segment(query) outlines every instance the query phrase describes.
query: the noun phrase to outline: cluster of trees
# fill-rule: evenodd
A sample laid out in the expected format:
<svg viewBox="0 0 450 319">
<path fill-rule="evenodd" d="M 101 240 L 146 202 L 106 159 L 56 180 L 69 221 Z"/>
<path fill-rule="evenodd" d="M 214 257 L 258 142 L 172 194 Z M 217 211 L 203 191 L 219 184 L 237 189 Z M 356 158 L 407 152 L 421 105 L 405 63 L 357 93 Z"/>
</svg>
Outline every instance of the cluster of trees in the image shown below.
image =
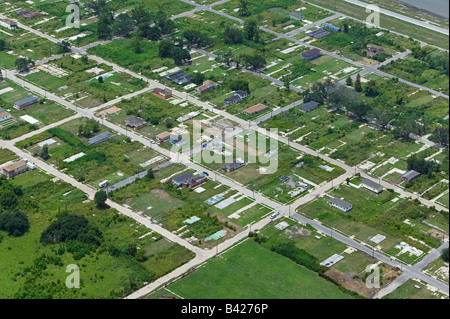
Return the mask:
<svg viewBox="0 0 450 319">
<path fill-rule="evenodd" d="M 46 245 L 58 243 L 65 243 L 67 250 L 73 254 L 74 259 L 80 259 L 101 245 L 103 239 L 103 235 L 96 227 L 92 226 L 84 216 L 72 214 L 62 214 L 57 220 L 53 222 L 41 233 L 40 242 Z"/>
<path fill-rule="evenodd" d="M 83 137 L 90 137 L 92 134 L 100 131 L 100 126 L 99 122 L 94 119 L 88 119 L 86 123 L 85 124 L 81 124 L 78 129 L 78 136 Z"/>
<path fill-rule="evenodd" d="M 424 158 L 416 154 L 415 154 L 407 159 L 408 170 L 414 170 L 424 175 L 430 174 L 431 175 L 436 172 L 440 172 L 440 165 L 437 163 L 433 161 L 428 161 Z"/>
<path fill-rule="evenodd" d="M 16 59 L 15 64 L 16 69 L 21 73 L 28 72 L 30 69 L 31 68 L 35 66 L 35 62 L 30 58 L 22 57 L 18 57 L 20 58 Z"/>
<path fill-rule="evenodd" d="M 5 231 L 11 236 L 19 237 L 26 233 L 30 227 L 29 221 L 27 215 L 18 210 L 19 200 L 23 195 L 22 187 L 14 185 L 2 175 L 0 177 L 0 230 Z"/>
<path fill-rule="evenodd" d="M 240 65 L 242 65 L 246 67 L 249 67 L 254 70 L 257 70 L 265 67 L 267 62 L 263 54 L 260 53 L 256 51 L 250 54 L 241 54 L 236 62 Z"/>
<path fill-rule="evenodd" d="M 159 47 L 159 54 L 160 58 L 164 59 L 167 58 L 171 58 L 174 60 L 175 64 L 180 65 L 186 64 L 191 58 L 191 56 L 188 50 L 183 48 L 182 46 L 176 45 L 171 41 L 166 39 L 163 39 L 159 44 L 158 49 Z"/>
<path fill-rule="evenodd" d="M 8 47 L 7 43 L 2 39 L 0 39 L 0 51 L 6 50 Z"/>
<path fill-rule="evenodd" d="M 449 76 L 449 52 L 439 52 L 439 54 L 435 54 L 436 49 L 431 49 L 426 47 L 422 48 L 419 46 L 415 46 L 417 47 L 412 48 L 412 55 L 417 59 L 427 64 L 427 68 L 437 70 L 446 75 Z"/>
<path fill-rule="evenodd" d="M 189 50 L 193 47 L 200 48 L 204 48 L 210 46 L 213 42 L 211 38 L 206 34 L 198 30 L 194 30 L 190 29 L 192 30 L 187 30 L 183 32 L 181 36 L 181 41 L 183 45 L 184 43 Z"/>
</svg>

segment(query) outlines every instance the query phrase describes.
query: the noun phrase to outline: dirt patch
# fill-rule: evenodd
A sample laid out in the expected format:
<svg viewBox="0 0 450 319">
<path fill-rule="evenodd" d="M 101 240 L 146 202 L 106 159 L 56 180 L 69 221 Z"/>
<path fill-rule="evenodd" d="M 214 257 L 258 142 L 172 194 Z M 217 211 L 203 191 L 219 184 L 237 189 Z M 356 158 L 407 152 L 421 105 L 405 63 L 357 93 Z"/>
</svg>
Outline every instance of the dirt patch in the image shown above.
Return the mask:
<svg viewBox="0 0 450 319">
<path fill-rule="evenodd" d="M 354 273 L 349 273 L 347 274 L 340 271 L 335 268 L 331 268 L 324 274 L 340 283 L 343 287 L 349 290 L 357 292 L 360 295 L 367 298 L 370 298 L 376 293 L 377 289 L 369 289 L 363 281 L 359 279 L 353 278 Z"/>
<path fill-rule="evenodd" d="M 128 198 L 125 200 L 125 204 L 129 206 L 131 202 L 133 199 L 134 198 Z"/>
<path fill-rule="evenodd" d="M 439 240 L 444 241 L 450 237 L 445 233 L 443 232 L 433 228 L 432 228 L 426 233 L 430 234 L 430 236 Z"/>
<path fill-rule="evenodd" d="M 290 239 L 295 239 L 299 237 L 307 237 L 312 235 L 312 232 L 308 230 L 297 225 L 294 225 L 294 226 L 290 228 L 285 230 L 284 234 Z"/>
<path fill-rule="evenodd" d="M 164 190 L 160 189 L 153 189 L 149 192 L 152 194 L 156 195 L 163 201 L 169 202 L 169 203 L 173 202 L 173 200 L 171 196 Z"/>
</svg>

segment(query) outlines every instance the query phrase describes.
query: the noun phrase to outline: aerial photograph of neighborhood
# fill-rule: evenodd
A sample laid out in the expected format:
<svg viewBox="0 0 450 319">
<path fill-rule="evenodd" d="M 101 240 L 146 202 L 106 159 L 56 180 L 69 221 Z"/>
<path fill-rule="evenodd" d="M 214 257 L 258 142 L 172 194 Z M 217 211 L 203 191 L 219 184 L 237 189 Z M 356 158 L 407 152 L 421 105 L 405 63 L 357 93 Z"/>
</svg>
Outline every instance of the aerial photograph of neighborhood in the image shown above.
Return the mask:
<svg viewBox="0 0 450 319">
<path fill-rule="evenodd" d="M 346 299 L 449 299 L 449 0 L 0 0 L 0 299 L 140 299 L 145 305 L 174 302 L 173 313 L 215 316 L 222 314 L 267 314 L 271 309 L 270 300 Z M 238 302 L 206 307 L 195 300 L 253 300 L 244 304 Z"/>
</svg>

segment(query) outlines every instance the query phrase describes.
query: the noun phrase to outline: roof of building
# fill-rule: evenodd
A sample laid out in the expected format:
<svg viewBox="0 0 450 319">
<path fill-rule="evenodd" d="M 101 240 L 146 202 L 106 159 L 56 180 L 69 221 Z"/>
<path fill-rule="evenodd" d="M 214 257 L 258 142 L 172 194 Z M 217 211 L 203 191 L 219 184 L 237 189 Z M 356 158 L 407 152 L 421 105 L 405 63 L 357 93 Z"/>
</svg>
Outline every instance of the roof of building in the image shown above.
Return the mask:
<svg viewBox="0 0 450 319">
<path fill-rule="evenodd" d="M 320 50 L 316 48 L 313 48 L 313 49 L 306 51 L 302 52 L 302 56 L 308 57 L 316 55 L 320 53 Z"/>
<path fill-rule="evenodd" d="M 3 117 L 11 116 L 11 114 L 5 111 L 4 112 L 0 112 L 0 118 L 5 118 Z"/>
<path fill-rule="evenodd" d="M 121 108 L 116 107 L 118 106 L 114 106 L 112 107 L 107 109 L 100 112 L 99 113 L 100 116 L 109 115 L 117 113 L 121 111 Z"/>
<path fill-rule="evenodd" d="M 319 39 L 323 37 L 327 36 L 331 34 L 331 32 L 326 31 L 320 28 L 313 31 L 307 33 L 306 35 L 312 37 Z"/>
<path fill-rule="evenodd" d="M 90 138 L 88 143 L 91 145 L 94 145 L 99 143 L 107 139 L 112 136 L 111 132 L 107 131 L 109 132 L 105 132 L 91 138 Z"/>
<path fill-rule="evenodd" d="M 415 178 L 420 176 L 421 174 L 418 172 L 414 170 L 412 170 L 408 172 L 402 176 L 402 178 L 406 178 L 407 180 L 411 180 Z"/>
<path fill-rule="evenodd" d="M 182 174 L 177 176 L 172 179 L 172 182 L 180 185 L 184 183 L 187 183 L 194 175 L 191 173 L 184 173 Z"/>
<path fill-rule="evenodd" d="M 306 103 L 299 107 L 299 109 L 305 112 L 307 112 L 318 107 L 319 105 L 319 103 L 314 101 L 309 101 L 311 102 Z"/>
<path fill-rule="evenodd" d="M 327 28 L 336 29 L 334 30 L 338 30 L 342 29 L 329 23 L 325 23 L 324 22 L 323 27 Z"/>
<path fill-rule="evenodd" d="M 362 181 L 362 185 L 365 185 L 371 188 L 378 190 L 382 190 L 383 188 L 383 186 L 369 179 L 365 179 Z"/>
<path fill-rule="evenodd" d="M 138 117 L 134 117 L 127 120 L 126 119 L 126 124 L 129 126 L 134 127 L 141 126 L 147 123 L 142 119 Z"/>
<path fill-rule="evenodd" d="M 290 12 L 290 15 L 293 17 L 300 19 L 304 19 L 305 17 L 304 15 L 296 12 Z"/>
<path fill-rule="evenodd" d="M 156 134 L 156 138 L 162 140 L 166 139 L 170 137 L 171 133 L 166 131 L 166 132 L 161 133 L 157 135 Z"/>
<path fill-rule="evenodd" d="M 330 203 L 345 209 L 349 209 L 352 208 L 352 204 L 344 200 L 335 197 L 330 199 L 329 202 Z"/>
<path fill-rule="evenodd" d="M 244 109 L 244 113 L 251 114 L 253 114 L 261 112 L 267 109 L 269 107 L 263 104 L 259 103 L 245 110 Z"/>
<path fill-rule="evenodd" d="M 30 96 L 30 97 L 25 98 L 16 102 L 15 101 L 15 105 L 22 105 L 33 102 L 38 100 L 38 98 L 34 96 Z"/>
<path fill-rule="evenodd" d="M 233 96 L 228 98 L 224 100 L 225 103 L 230 102 L 235 102 L 233 101 L 239 102 L 241 99 L 241 97 L 237 95 L 233 95 Z"/>
<path fill-rule="evenodd" d="M 171 80 L 174 80 L 182 76 L 186 75 L 184 71 L 180 70 L 181 71 L 178 71 L 169 75 L 167 75 L 167 78 Z"/>
<path fill-rule="evenodd" d="M 248 93 L 242 90 L 237 90 L 236 92 L 235 90 L 235 95 L 237 95 L 241 97 L 249 96 L 248 95 Z"/>
<path fill-rule="evenodd" d="M 172 94 L 172 90 L 171 90 L 167 88 L 163 89 L 159 88 L 155 88 L 153 91 L 153 93 L 154 93 L 162 95 L 168 95 Z"/>
<path fill-rule="evenodd" d="M 14 163 L 4 166 L 3 169 L 6 172 L 11 172 L 17 169 L 22 167 L 27 166 L 27 163 L 23 160 L 21 160 Z"/>
<path fill-rule="evenodd" d="M 226 169 L 226 170 L 235 168 L 239 166 L 241 166 L 245 164 L 246 163 L 241 161 L 235 160 L 233 162 L 224 164 L 222 167 L 222 169 Z"/>
<path fill-rule="evenodd" d="M 175 79 L 175 81 L 176 83 L 181 85 L 182 84 L 188 83 L 189 82 L 193 80 L 193 76 L 189 75 L 185 75 L 187 74 L 183 75 Z"/>
<path fill-rule="evenodd" d="M 17 26 L 17 22 L 13 20 L 7 18 L 5 19 L 0 19 L 3 22 L 10 25 L 11 26 L 15 26 L 13 25 Z"/>
</svg>

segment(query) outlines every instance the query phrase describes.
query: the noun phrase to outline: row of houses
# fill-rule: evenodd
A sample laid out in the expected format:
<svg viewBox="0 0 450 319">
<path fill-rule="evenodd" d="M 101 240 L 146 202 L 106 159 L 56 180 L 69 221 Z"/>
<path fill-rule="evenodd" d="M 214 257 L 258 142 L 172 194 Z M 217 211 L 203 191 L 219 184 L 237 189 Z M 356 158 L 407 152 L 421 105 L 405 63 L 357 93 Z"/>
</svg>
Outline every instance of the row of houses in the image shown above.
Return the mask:
<svg viewBox="0 0 450 319">
<path fill-rule="evenodd" d="M 191 173 L 184 173 L 182 174 L 177 176 L 172 179 L 172 184 L 176 187 L 182 187 L 192 189 L 202 184 L 206 183 L 208 179 L 206 175 L 204 174 L 199 175 L 195 175 Z"/>
</svg>

